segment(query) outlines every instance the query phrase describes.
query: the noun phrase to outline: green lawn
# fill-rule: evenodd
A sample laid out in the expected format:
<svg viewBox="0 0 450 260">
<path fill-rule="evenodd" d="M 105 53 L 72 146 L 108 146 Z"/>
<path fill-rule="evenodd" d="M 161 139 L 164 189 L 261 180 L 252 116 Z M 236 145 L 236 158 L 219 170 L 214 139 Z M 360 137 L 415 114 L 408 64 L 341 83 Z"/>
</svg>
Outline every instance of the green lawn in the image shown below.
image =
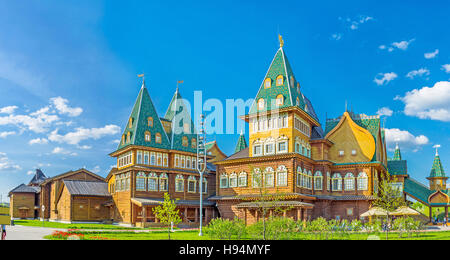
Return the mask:
<svg viewBox="0 0 450 260">
<path fill-rule="evenodd" d="M 46 221 L 45 220 L 44 225 L 42 221 L 36 220 L 16 220 L 14 221 L 15 225 L 28 226 L 42 227 L 42 226 L 50 228 L 71 229 L 92 229 L 115 230 L 132 230 L 137 229 L 139 228 L 125 227 L 116 225 L 106 224 L 69 224 L 54 222 L 50 222 Z"/>
<path fill-rule="evenodd" d="M 108 231 L 104 232 L 81 232 L 87 240 L 109 239 L 114 240 L 167 240 L 168 238 L 167 232 L 155 231 L 151 232 L 141 232 L 137 233 L 133 232 L 119 232 Z M 390 233 L 389 238 L 391 240 L 450 240 L 450 231 L 443 231 L 439 232 L 423 232 L 417 237 L 415 233 L 409 238 L 405 235 L 401 238 L 399 238 L 398 233 Z M 200 238 L 198 235 L 198 231 L 180 231 L 171 233 L 171 239 L 176 240 L 209 240 L 211 239 L 207 234 Z M 333 236 L 333 240 L 366 240 L 370 234 L 364 233 L 355 233 L 344 237 L 337 235 Z M 314 236 L 299 232 L 291 235 L 289 239 L 302 240 L 316 239 Z M 371 234 L 372 235 L 377 235 L 381 240 L 385 240 L 385 233 Z M 57 240 L 50 235 L 45 237 L 46 239 Z M 250 237 L 246 237 L 243 240 L 253 239 Z"/>
</svg>

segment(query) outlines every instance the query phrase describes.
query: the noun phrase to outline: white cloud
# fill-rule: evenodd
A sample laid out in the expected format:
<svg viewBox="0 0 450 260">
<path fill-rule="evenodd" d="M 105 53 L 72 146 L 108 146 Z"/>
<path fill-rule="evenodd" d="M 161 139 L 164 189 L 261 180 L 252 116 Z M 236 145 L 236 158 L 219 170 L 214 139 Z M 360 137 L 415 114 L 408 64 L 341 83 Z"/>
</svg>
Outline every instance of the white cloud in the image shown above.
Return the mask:
<svg viewBox="0 0 450 260">
<path fill-rule="evenodd" d="M 52 115 L 48 113 L 50 108 L 44 107 L 35 112 L 28 115 L 15 115 L 11 114 L 7 116 L 0 117 L 0 125 L 13 125 L 18 127 L 24 129 L 38 133 L 42 133 L 48 131 L 48 128 L 55 122 L 59 121 L 59 117 L 56 115 Z"/>
<path fill-rule="evenodd" d="M 76 117 L 80 115 L 83 111 L 83 109 L 78 107 L 76 108 L 72 108 L 68 106 L 68 100 L 61 97 L 54 97 L 56 98 L 51 98 L 50 101 L 55 107 L 58 110 L 59 114 L 66 114 L 71 117 Z"/>
<path fill-rule="evenodd" d="M 404 113 L 410 116 L 415 116 L 422 119 L 428 119 L 441 121 L 450 122 L 450 81 L 442 81 L 437 83 L 432 87 L 424 87 L 420 89 L 415 89 L 406 93 L 404 97 L 396 97 L 395 100 L 401 100 L 405 104 Z"/>
<path fill-rule="evenodd" d="M 415 136 L 409 132 L 405 130 L 401 130 L 397 128 L 392 128 L 394 129 L 385 129 L 385 134 L 387 146 L 391 148 L 392 149 L 398 143 L 401 148 L 404 149 L 402 148 L 410 149 L 414 151 L 417 151 L 420 147 L 429 143 L 429 139 L 425 136 L 423 135 Z"/>
<path fill-rule="evenodd" d="M 13 170 L 21 170 L 22 168 L 18 165 L 14 163 L 8 158 L 6 153 L 0 152 L 0 171 Z"/>
<path fill-rule="evenodd" d="M 335 33 L 331 35 L 331 38 L 337 41 L 341 39 L 342 39 L 342 34 L 340 33 Z"/>
<path fill-rule="evenodd" d="M 424 76 L 424 75 L 426 76 L 430 75 L 430 71 L 426 68 L 421 68 L 417 70 L 410 71 L 406 76 L 407 77 L 411 79 L 412 79 L 417 76 Z"/>
<path fill-rule="evenodd" d="M 28 172 L 27 170 L 27 175 L 33 175 L 35 172 L 33 170 L 29 170 Z"/>
<path fill-rule="evenodd" d="M 35 138 L 37 139 L 33 139 L 29 141 L 30 146 L 31 145 L 38 144 L 47 144 L 48 142 L 49 141 L 45 138 Z"/>
<path fill-rule="evenodd" d="M 428 59 L 432 59 L 436 57 L 438 55 L 439 51 L 437 48 L 434 52 L 426 53 L 424 55 L 425 58 Z"/>
<path fill-rule="evenodd" d="M 7 136 L 16 134 L 17 133 L 13 131 L 10 131 L 6 132 L 0 132 L 0 138 L 6 138 Z"/>
<path fill-rule="evenodd" d="M 390 52 L 394 51 L 395 49 L 396 48 L 402 50 L 407 50 L 409 46 L 415 39 L 410 39 L 412 40 L 406 41 L 394 42 L 390 44 L 390 47 L 388 47 L 385 45 L 381 45 L 380 44 L 379 49 L 385 50 L 386 49 Z"/>
<path fill-rule="evenodd" d="M 84 150 L 88 150 L 92 148 L 93 147 L 88 145 L 84 145 L 82 146 L 78 146 L 79 149 Z"/>
<path fill-rule="evenodd" d="M 120 127 L 115 125 L 107 125 L 102 128 L 94 128 L 88 129 L 80 127 L 75 129 L 75 132 L 70 132 L 64 135 L 58 134 L 58 129 L 52 131 L 48 137 L 49 140 L 54 142 L 71 144 L 74 145 L 78 145 L 82 141 L 89 139 L 93 139 L 96 140 L 108 135 L 114 135 L 120 132 Z"/>
<path fill-rule="evenodd" d="M 96 166 L 90 171 L 97 174 L 98 174 L 101 170 L 100 166 L 96 165 L 98 166 Z"/>
<path fill-rule="evenodd" d="M 376 78 L 375 76 L 374 82 L 378 85 L 382 85 L 387 84 L 391 81 L 398 77 L 396 73 L 392 72 L 389 73 L 379 73 Z"/>
<path fill-rule="evenodd" d="M 387 107 L 383 107 L 381 108 L 377 111 L 377 115 L 382 116 L 391 116 L 393 115 L 393 111 L 389 108 Z"/>
<path fill-rule="evenodd" d="M 442 64 L 442 68 L 446 73 L 450 73 L 450 64 L 444 64 L 443 66 Z"/>
<path fill-rule="evenodd" d="M 18 107 L 16 106 L 9 106 L 1 108 L 0 109 L 0 113 L 5 114 L 13 114 L 14 112 Z"/>
<path fill-rule="evenodd" d="M 53 149 L 52 154 L 59 154 L 66 155 L 77 156 L 77 153 L 73 153 L 65 149 L 60 147 L 57 147 Z"/>
<path fill-rule="evenodd" d="M 367 16 L 359 16 L 358 19 L 351 21 L 353 20 L 347 19 L 347 22 L 351 23 L 350 24 L 350 28 L 351 30 L 355 30 L 359 28 L 360 25 L 365 23 L 371 20 L 373 20 L 373 17 Z"/>
</svg>

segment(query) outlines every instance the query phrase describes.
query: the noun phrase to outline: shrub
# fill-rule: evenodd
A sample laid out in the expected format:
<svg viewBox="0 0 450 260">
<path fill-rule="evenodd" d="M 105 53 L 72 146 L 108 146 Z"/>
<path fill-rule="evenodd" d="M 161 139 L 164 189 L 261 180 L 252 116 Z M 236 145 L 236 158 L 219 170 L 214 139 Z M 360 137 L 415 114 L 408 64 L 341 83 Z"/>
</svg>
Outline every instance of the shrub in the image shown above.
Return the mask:
<svg viewBox="0 0 450 260">
<path fill-rule="evenodd" d="M 233 220 L 218 218 L 211 220 L 211 221 L 205 231 L 207 235 L 214 239 L 226 240 L 235 239 L 239 239 L 246 233 L 246 229 L 244 221 L 237 218 Z"/>
<path fill-rule="evenodd" d="M 297 224 L 294 220 L 290 218 L 280 217 L 271 217 L 266 220 L 266 230 L 265 232 L 267 240 L 284 240 L 291 239 L 292 237 L 298 229 Z M 256 223 L 248 227 L 248 232 L 250 236 L 254 239 L 264 239 L 264 226 L 262 220 L 261 220 Z"/>
</svg>

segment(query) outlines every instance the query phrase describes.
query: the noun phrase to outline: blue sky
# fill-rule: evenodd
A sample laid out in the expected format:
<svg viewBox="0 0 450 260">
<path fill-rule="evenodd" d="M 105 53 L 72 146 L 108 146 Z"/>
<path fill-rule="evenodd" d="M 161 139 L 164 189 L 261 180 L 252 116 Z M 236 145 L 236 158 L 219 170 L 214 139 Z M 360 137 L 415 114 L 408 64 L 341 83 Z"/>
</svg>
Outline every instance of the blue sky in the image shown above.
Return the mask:
<svg viewBox="0 0 450 260">
<path fill-rule="evenodd" d="M 147 86 L 161 117 L 165 112 L 175 89 L 177 80 L 185 80 L 180 90 L 184 98 L 192 101 L 194 90 L 203 90 L 203 99 L 254 98 L 266 71 L 278 47 L 277 33 L 283 34 L 286 53 L 304 94 L 311 100 L 322 123 L 326 117 L 337 117 L 344 112 L 346 100 L 356 113 L 383 114 L 386 121 L 388 145 L 391 150 L 399 141 L 403 155 L 408 161 L 410 175 L 422 181 L 429 173 L 435 152 L 432 146 L 441 145 L 440 153 L 445 169 L 449 170 L 450 90 L 450 41 L 448 12 L 450 5 L 443 1 L 370 1 L 273 1 L 137 1 L 12 1 L 0 0 L 0 76 L 0 193 L 4 197 L 11 188 L 30 180 L 29 172 L 38 166 L 49 176 L 84 167 L 105 176 L 115 161 L 107 155 L 115 149 L 140 87 L 138 73 L 146 73 Z M 209 140 L 216 139 L 225 153 L 232 154 L 239 130 L 236 135 L 210 135 Z"/>
</svg>

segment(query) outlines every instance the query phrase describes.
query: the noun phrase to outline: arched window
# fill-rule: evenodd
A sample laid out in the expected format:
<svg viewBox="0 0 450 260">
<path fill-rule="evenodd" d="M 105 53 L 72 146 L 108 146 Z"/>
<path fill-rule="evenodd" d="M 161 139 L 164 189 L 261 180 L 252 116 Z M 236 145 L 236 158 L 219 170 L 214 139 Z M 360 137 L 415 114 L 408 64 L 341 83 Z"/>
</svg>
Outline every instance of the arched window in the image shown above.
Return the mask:
<svg viewBox="0 0 450 260">
<path fill-rule="evenodd" d="M 132 128 L 133 122 L 133 117 L 132 119 L 130 116 L 129 121 L 128 127 L 131 128 Z"/>
<path fill-rule="evenodd" d="M 188 192 L 191 193 L 195 193 L 196 191 L 196 185 L 197 181 L 195 177 L 194 176 L 190 176 L 188 179 Z"/>
<path fill-rule="evenodd" d="M 128 132 L 127 135 L 127 143 L 130 143 L 131 141 L 131 132 Z"/>
<path fill-rule="evenodd" d="M 146 142 L 150 142 L 151 140 L 151 133 L 148 131 L 146 131 L 145 134 L 145 140 Z"/>
<path fill-rule="evenodd" d="M 155 138 L 155 142 L 157 143 L 161 143 L 162 142 L 161 135 L 160 133 L 156 133 Z"/>
<path fill-rule="evenodd" d="M 272 138 L 270 137 L 265 140 L 264 149 L 265 150 L 264 153 L 268 155 L 276 153 L 275 152 L 275 140 Z"/>
<path fill-rule="evenodd" d="M 122 145 L 125 144 L 125 135 L 122 135 L 122 140 L 121 141 Z"/>
<path fill-rule="evenodd" d="M 299 165 L 297 168 L 297 187 L 302 187 L 303 178 L 302 171 L 301 167 Z"/>
<path fill-rule="evenodd" d="M 364 191 L 368 190 L 368 177 L 366 173 L 364 172 L 360 172 L 357 179 L 357 189 L 360 191 Z"/>
<path fill-rule="evenodd" d="M 230 188 L 234 188 L 237 187 L 237 175 L 236 173 L 232 173 L 229 178 L 229 186 Z"/>
<path fill-rule="evenodd" d="M 255 168 L 253 171 L 252 176 L 252 185 L 254 188 L 258 188 L 262 186 L 262 179 L 261 170 L 259 168 Z"/>
<path fill-rule="evenodd" d="M 192 138 L 191 141 L 191 147 L 194 149 L 198 148 L 197 147 L 197 142 L 196 138 Z"/>
<path fill-rule="evenodd" d="M 152 117 L 148 117 L 148 125 L 149 127 L 153 127 L 153 118 Z"/>
<path fill-rule="evenodd" d="M 143 172 L 138 172 L 136 176 L 136 191 L 146 191 L 146 174 Z"/>
<path fill-rule="evenodd" d="M 300 100 L 297 96 L 296 101 L 296 105 L 299 106 L 300 106 Z"/>
<path fill-rule="evenodd" d="M 277 186 L 287 186 L 287 168 L 283 165 L 282 165 L 277 168 Z"/>
<path fill-rule="evenodd" d="M 265 187 L 274 187 L 274 172 L 273 168 L 269 167 L 267 167 L 264 172 Z"/>
<path fill-rule="evenodd" d="M 276 79 L 276 86 L 279 86 L 283 85 L 284 78 L 283 75 L 278 75 Z"/>
<path fill-rule="evenodd" d="M 187 147 L 188 145 L 188 138 L 185 136 L 183 136 L 182 139 L 182 146 Z"/>
<path fill-rule="evenodd" d="M 339 173 L 335 173 L 332 177 L 332 191 L 341 191 L 342 189 L 342 178 L 340 174 Z"/>
<path fill-rule="evenodd" d="M 264 82 L 264 87 L 266 88 L 270 88 L 271 86 L 272 81 L 271 78 L 266 78 Z"/>
<path fill-rule="evenodd" d="M 178 192 L 184 192 L 184 177 L 181 175 L 177 175 L 175 181 L 175 191 Z"/>
<path fill-rule="evenodd" d="M 350 191 L 355 190 L 355 179 L 353 174 L 352 173 L 348 173 L 345 175 L 344 182 L 344 187 L 345 191 Z"/>
<path fill-rule="evenodd" d="M 166 173 L 164 173 L 160 175 L 159 180 L 159 190 L 162 191 L 168 191 L 168 177 Z"/>
<path fill-rule="evenodd" d="M 158 175 L 157 177 L 156 173 L 150 173 L 148 177 L 148 191 L 158 191 Z"/>
<path fill-rule="evenodd" d="M 317 190 L 322 190 L 323 188 L 323 177 L 321 172 L 319 171 L 317 171 L 314 176 L 314 189 Z"/>
<path fill-rule="evenodd" d="M 308 171 L 307 176 L 307 187 L 308 189 L 312 189 L 312 178 L 313 180 L 312 172 L 310 171 Z"/>
<path fill-rule="evenodd" d="M 280 136 L 277 141 L 277 153 L 287 153 L 288 151 L 288 138 L 285 136 Z"/>
<path fill-rule="evenodd" d="M 265 106 L 265 102 L 263 98 L 261 98 L 259 99 L 257 105 L 258 103 L 258 110 L 263 110 Z"/>
<path fill-rule="evenodd" d="M 278 106 L 282 106 L 284 103 L 284 96 L 282 94 L 278 94 L 280 95 L 277 95 L 276 100 L 276 105 Z"/>
<path fill-rule="evenodd" d="M 247 187 L 247 174 L 246 172 L 242 172 L 239 174 L 239 178 L 238 183 L 239 187 Z"/>
<path fill-rule="evenodd" d="M 222 175 L 220 177 L 220 188 L 228 188 L 228 175 L 226 173 L 222 173 Z"/>
</svg>

